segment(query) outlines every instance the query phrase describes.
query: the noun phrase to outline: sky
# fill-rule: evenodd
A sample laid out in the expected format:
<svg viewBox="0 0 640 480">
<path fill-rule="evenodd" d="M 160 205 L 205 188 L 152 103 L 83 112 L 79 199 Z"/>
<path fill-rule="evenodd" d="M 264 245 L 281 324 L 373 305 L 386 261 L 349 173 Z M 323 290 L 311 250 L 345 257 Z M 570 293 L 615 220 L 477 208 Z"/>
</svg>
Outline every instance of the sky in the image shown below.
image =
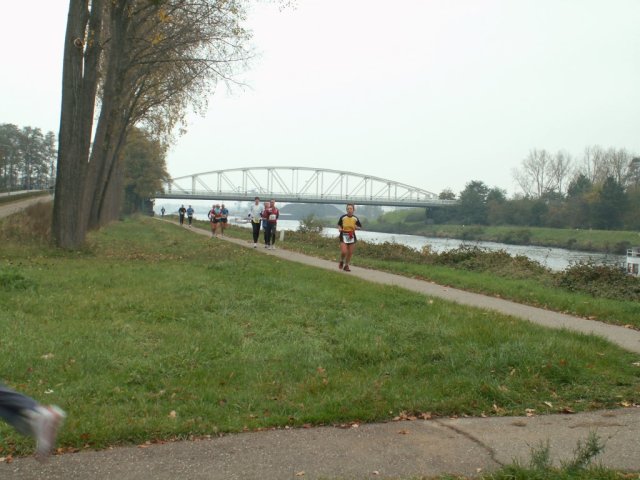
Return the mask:
<svg viewBox="0 0 640 480">
<path fill-rule="evenodd" d="M 532 149 L 565 150 L 580 159 L 586 146 L 616 147 L 640 154 L 640 0 L 301 0 L 292 8 L 279 9 L 277 3 L 260 2 L 251 9 L 246 25 L 254 32 L 252 45 L 257 54 L 249 69 L 237 76 L 246 87 L 219 88 L 210 99 L 206 116 L 189 115 L 187 133 L 177 138 L 167 157 L 168 172 L 174 177 L 227 168 L 270 166 L 297 166 L 334 169 L 381 177 L 438 193 L 447 188 L 457 193 L 474 180 L 515 193 L 519 191 L 512 174 Z M 0 76 L 0 122 L 59 132 L 62 50 L 68 0 L 38 0 L 34 2 L 5 2 L 0 20 L 0 46 L 2 69 Z"/>
</svg>

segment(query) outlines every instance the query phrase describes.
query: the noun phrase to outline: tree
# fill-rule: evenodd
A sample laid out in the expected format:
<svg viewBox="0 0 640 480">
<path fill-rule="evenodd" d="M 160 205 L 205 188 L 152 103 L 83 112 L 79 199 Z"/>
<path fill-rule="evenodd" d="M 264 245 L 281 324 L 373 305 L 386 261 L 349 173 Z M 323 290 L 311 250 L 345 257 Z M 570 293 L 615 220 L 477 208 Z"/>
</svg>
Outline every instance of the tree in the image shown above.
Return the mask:
<svg viewBox="0 0 640 480">
<path fill-rule="evenodd" d="M 128 134 L 133 126 L 145 124 L 156 135 L 168 138 L 174 127 L 183 119 L 187 107 L 204 108 L 206 95 L 219 80 L 228 81 L 247 56 L 243 45 L 250 35 L 240 26 L 245 17 L 241 0 L 70 0 L 64 51 L 62 108 L 55 202 L 52 231 L 57 245 L 72 249 L 81 245 L 89 228 L 96 228 L 114 218 L 121 192 L 117 184 L 123 177 L 119 160 Z M 93 125 L 97 100 L 99 104 L 97 124 Z"/>
<path fill-rule="evenodd" d="M 12 124 L 2 124 L 0 127 L 0 164 L 1 188 L 4 190 L 14 190 L 17 184 L 18 170 L 20 162 L 20 154 L 19 145 L 21 132 L 18 127 Z"/>
<path fill-rule="evenodd" d="M 623 187 L 616 181 L 614 177 L 610 176 L 605 179 L 601 188 L 598 190 L 596 199 L 592 209 L 592 215 L 593 225 L 597 228 L 608 229 L 619 228 L 622 224 L 622 219 L 625 212 L 628 200 Z"/>
<path fill-rule="evenodd" d="M 481 181 L 470 181 L 466 186 L 464 190 L 459 194 L 459 204 L 457 208 L 457 214 L 461 222 L 465 224 L 486 224 L 488 211 L 487 206 L 487 196 L 489 192 L 489 188 Z"/>
<path fill-rule="evenodd" d="M 544 149 L 541 150 L 533 149 L 526 158 L 522 161 L 521 168 L 513 171 L 514 178 L 521 188 L 525 195 L 537 198 L 541 197 L 544 193 L 555 188 L 554 169 L 554 163 L 551 155 Z"/>
<path fill-rule="evenodd" d="M 159 141 L 154 139 L 146 132 L 135 127 L 127 137 L 127 142 L 124 148 L 121 161 L 124 167 L 119 170 L 125 175 L 121 182 L 124 187 L 124 213 L 131 213 L 142 210 L 145 200 L 153 197 L 155 193 L 162 189 L 162 184 L 168 180 L 169 176 L 166 169 L 166 147 Z"/>
<path fill-rule="evenodd" d="M 56 153 L 55 136 L 52 132 L 48 132 L 45 136 L 39 128 L 27 127 L 19 128 L 15 125 L 3 123 L 0 127 L 0 188 L 11 190 L 18 188 L 25 189 L 36 189 L 47 188 L 50 184 L 50 163 Z"/>
<path fill-rule="evenodd" d="M 634 157 L 629 163 L 627 171 L 627 176 L 625 182 L 627 186 L 636 188 L 640 187 L 640 157 Z"/>
<path fill-rule="evenodd" d="M 455 200 L 456 196 L 454 192 L 450 189 L 445 189 L 440 192 L 440 193 L 438 197 L 439 199 L 444 200 Z"/>
</svg>

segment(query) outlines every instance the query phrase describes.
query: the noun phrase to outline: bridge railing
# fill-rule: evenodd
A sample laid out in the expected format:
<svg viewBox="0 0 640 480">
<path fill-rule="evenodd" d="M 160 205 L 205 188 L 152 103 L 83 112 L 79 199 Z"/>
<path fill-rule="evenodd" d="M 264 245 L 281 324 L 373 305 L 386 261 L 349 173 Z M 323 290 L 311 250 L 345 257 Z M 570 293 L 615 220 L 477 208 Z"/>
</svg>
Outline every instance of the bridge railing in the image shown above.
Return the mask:
<svg viewBox="0 0 640 480">
<path fill-rule="evenodd" d="M 274 192 L 258 192 L 254 191 L 244 192 L 231 192 L 203 190 L 197 190 L 190 192 L 185 190 L 179 191 L 172 190 L 171 192 L 158 193 L 155 198 L 168 198 L 186 200 L 239 201 L 253 201 L 254 197 L 258 196 L 263 200 L 273 199 L 280 203 L 311 203 L 336 204 L 353 203 L 357 205 L 371 205 L 413 207 L 438 206 L 452 206 L 458 203 L 454 200 L 445 200 L 430 198 L 392 198 L 369 195 L 348 195 L 344 196 L 336 195 L 290 194 Z"/>
</svg>

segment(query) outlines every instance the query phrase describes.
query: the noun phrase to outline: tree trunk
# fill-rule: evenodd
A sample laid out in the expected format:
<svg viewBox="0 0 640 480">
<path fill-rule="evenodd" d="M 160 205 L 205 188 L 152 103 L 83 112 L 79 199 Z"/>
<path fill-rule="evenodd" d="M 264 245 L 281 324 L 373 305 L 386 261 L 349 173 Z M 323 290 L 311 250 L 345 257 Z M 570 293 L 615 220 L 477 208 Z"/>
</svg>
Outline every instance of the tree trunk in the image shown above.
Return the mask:
<svg viewBox="0 0 640 480">
<path fill-rule="evenodd" d="M 93 0 L 89 7 L 89 0 L 70 0 L 64 49 L 61 113 L 57 170 L 52 229 L 52 234 L 55 242 L 59 247 L 72 249 L 81 246 L 85 240 L 87 228 L 87 218 L 84 200 L 85 181 L 98 83 L 98 65 L 100 54 L 100 41 L 102 25 L 103 0 Z"/>
</svg>

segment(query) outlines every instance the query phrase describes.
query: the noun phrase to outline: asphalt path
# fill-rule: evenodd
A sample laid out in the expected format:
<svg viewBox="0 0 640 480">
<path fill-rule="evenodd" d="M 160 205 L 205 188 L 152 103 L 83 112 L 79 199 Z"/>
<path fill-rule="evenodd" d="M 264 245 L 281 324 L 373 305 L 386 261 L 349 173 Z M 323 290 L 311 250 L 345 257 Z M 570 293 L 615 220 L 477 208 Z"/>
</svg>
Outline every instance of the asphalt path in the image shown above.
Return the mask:
<svg viewBox="0 0 640 480">
<path fill-rule="evenodd" d="M 574 414 L 562 414 L 522 417 L 412 419 L 373 424 L 293 429 L 286 428 L 183 441 L 114 448 L 53 456 L 44 466 L 31 458 L 20 458 L 0 464 L 0 478 L 23 479 L 186 479 L 392 479 L 451 474 L 473 476 L 492 471 L 515 460 L 527 465 L 532 449 L 540 448 L 548 442 L 552 459 L 556 463 L 572 460 L 578 442 L 584 442 L 591 431 L 606 443 L 604 451 L 596 460 L 604 466 L 623 471 L 640 471 L 640 408 L 631 407 Z M 372 282 L 390 285 L 474 307 L 506 314 L 549 327 L 600 335 L 630 351 L 640 353 L 640 332 L 446 287 L 373 270 L 352 267 L 352 272 L 344 274 Z M 267 250 L 260 246 L 258 250 L 269 255 L 319 268 L 338 270 L 335 263 L 280 249 Z M 210 241 L 228 241 L 252 249 L 253 243 L 226 237 Z M 210 236 L 208 231 L 192 227 L 194 233 Z"/>
</svg>

